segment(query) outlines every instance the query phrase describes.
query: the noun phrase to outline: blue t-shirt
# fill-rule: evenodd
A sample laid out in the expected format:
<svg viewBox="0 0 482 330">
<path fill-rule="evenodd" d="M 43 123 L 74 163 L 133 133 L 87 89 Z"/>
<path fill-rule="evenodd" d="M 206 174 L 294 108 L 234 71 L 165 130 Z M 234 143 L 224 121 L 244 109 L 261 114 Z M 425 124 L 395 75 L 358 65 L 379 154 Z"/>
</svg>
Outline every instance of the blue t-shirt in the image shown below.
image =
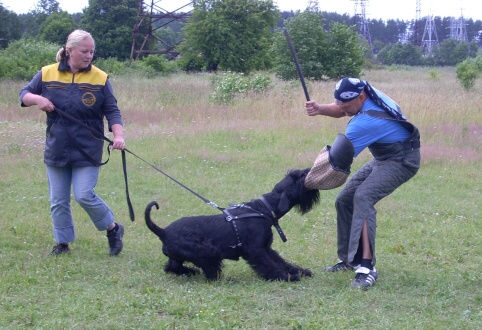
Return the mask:
<svg viewBox="0 0 482 330">
<path fill-rule="evenodd" d="M 355 152 L 355 157 L 362 152 L 365 148 L 374 143 L 384 143 L 388 144 L 393 143 L 402 142 L 406 140 L 411 133 L 395 120 L 377 118 L 363 113 L 359 113 L 351 119 L 347 125 L 345 135 L 353 144 Z M 360 111 L 373 110 L 384 112 L 385 111 L 370 98 L 368 97 Z M 384 94 L 377 90 L 377 94 L 388 104 L 391 106 L 396 107 L 395 102 L 390 99 Z"/>
</svg>

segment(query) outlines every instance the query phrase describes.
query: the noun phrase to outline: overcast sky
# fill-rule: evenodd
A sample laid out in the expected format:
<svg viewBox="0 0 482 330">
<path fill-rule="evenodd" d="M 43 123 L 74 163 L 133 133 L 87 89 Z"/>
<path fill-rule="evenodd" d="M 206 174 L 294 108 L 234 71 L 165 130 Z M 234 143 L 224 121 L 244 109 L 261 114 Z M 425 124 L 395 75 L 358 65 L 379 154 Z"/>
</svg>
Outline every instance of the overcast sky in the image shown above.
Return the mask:
<svg viewBox="0 0 482 330">
<path fill-rule="evenodd" d="M 475 20 L 482 20 L 482 0 L 421 0 L 421 18 L 429 15 L 445 17 L 459 17 L 462 15 L 467 18 L 471 18 Z M 415 18 L 416 14 L 416 0 L 366 0 L 366 15 L 368 19 L 397 19 L 410 20 Z M 351 16 L 355 14 L 355 7 L 356 1 L 352 0 L 318 0 L 320 11 L 337 12 L 341 14 L 347 13 Z M 37 0 L 0 0 L 4 7 L 19 14 L 26 13 L 34 8 L 39 1 Z M 310 0 L 273 0 L 281 11 L 298 10 L 304 10 L 307 6 Z M 61 9 L 72 13 L 81 12 L 83 8 L 88 7 L 88 0 L 56 0 L 59 2 Z M 173 11 L 191 2 L 184 0 L 155 0 L 154 3 L 158 6 L 168 11 Z M 144 0 L 144 3 L 151 5 L 151 0 Z M 357 13 L 361 13 L 361 9 L 359 5 Z"/>
</svg>

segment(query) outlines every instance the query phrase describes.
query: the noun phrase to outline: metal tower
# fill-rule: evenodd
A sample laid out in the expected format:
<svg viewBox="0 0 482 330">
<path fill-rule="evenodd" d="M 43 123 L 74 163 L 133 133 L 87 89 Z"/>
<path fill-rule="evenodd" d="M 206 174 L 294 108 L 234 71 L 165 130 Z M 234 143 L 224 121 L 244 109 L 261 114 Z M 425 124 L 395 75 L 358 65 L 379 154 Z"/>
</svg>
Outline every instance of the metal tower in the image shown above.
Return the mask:
<svg viewBox="0 0 482 330">
<path fill-rule="evenodd" d="M 192 2 L 184 1 L 185 5 L 182 5 L 177 9 L 173 11 L 168 11 L 160 7 L 161 0 L 139 0 L 137 19 L 132 33 L 133 37 L 130 57 L 130 61 L 137 60 L 141 54 L 170 54 L 173 58 L 179 54 L 174 50 L 177 45 L 171 45 L 154 34 L 155 31 L 174 21 L 179 20 L 185 21 L 190 15 Z M 185 13 L 179 11 L 189 9 Z M 154 48 L 152 44 L 157 44 Z"/>
<path fill-rule="evenodd" d="M 308 5 L 307 9 L 316 13 L 318 13 L 320 11 L 319 2 L 318 0 L 308 0 Z"/>
<path fill-rule="evenodd" d="M 421 0 L 416 0 L 416 19 L 419 20 L 421 19 Z"/>
<path fill-rule="evenodd" d="M 355 16 L 360 25 L 360 34 L 368 41 L 370 48 L 373 53 L 373 49 L 372 42 L 368 26 L 368 22 L 366 18 L 366 4 L 369 0 L 353 0 L 351 1 L 355 1 Z M 359 6 L 360 6 L 360 8 L 361 12 L 357 11 Z"/>
<path fill-rule="evenodd" d="M 438 39 L 435 26 L 433 15 L 428 15 L 430 16 L 426 16 L 426 22 L 424 32 L 422 39 L 422 48 L 424 52 L 425 55 L 429 55 L 431 54 L 434 47 L 438 45 Z"/>
<path fill-rule="evenodd" d="M 413 28 L 413 34 L 414 34 L 413 38 L 413 42 L 417 45 L 421 43 L 421 36 L 420 38 L 421 32 L 421 0 L 416 0 L 416 11 L 415 20 Z"/>
<path fill-rule="evenodd" d="M 459 41 L 463 41 L 468 42 L 467 32 L 466 29 L 466 25 L 467 25 L 461 11 L 461 16 L 457 19 L 454 17 L 451 18 L 450 31 L 450 37 Z"/>
</svg>

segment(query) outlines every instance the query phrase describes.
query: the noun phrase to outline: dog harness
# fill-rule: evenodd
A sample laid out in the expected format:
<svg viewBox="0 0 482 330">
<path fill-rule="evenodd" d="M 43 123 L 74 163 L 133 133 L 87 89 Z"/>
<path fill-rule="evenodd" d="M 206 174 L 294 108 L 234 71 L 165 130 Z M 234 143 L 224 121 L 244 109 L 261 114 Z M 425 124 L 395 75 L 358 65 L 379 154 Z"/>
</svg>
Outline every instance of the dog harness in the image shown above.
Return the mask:
<svg viewBox="0 0 482 330">
<path fill-rule="evenodd" d="M 283 242 L 287 241 L 286 237 L 283 232 L 279 225 L 278 221 L 282 216 L 277 217 L 275 211 L 263 196 L 258 199 L 262 202 L 269 212 L 269 214 L 265 214 L 260 212 L 248 205 L 244 204 L 230 204 L 229 208 L 222 210 L 226 215 L 226 221 L 231 222 L 233 226 L 238 243 L 230 247 L 234 248 L 242 246 L 239 235 L 238 229 L 235 221 L 243 218 L 254 217 L 261 217 L 266 218 L 272 221 L 273 226 L 275 227 Z M 230 211 L 236 209 L 246 209 L 250 212 L 245 212 L 238 215 L 233 215 Z"/>
</svg>

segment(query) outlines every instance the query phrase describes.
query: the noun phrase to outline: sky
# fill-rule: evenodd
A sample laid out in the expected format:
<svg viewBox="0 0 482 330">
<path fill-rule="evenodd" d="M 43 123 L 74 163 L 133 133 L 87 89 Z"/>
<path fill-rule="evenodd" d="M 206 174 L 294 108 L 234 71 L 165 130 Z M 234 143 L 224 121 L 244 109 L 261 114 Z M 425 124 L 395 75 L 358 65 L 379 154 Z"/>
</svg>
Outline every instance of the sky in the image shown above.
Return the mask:
<svg viewBox="0 0 482 330">
<path fill-rule="evenodd" d="M 453 17 L 459 17 L 462 15 L 466 18 L 471 18 L 475 20 L 482 20 L 482 0 L 420 0 L 421 5 L 420 12 L 420 17 L 430 16 Z M 416 14 L 416 6 L 417 0 L 366 0 L 365 4 L 365 12 L 367 19 L 395 19 L 410 20 L 415 18 Z M 359 5 L 355 13 L 355 4 L 362 1 L 346 0 L 318 0 L 320 11 L 335 12 L 352 16 L 356 13 L 361 15 L 361 6 Z M 19 14 L 26 13 L 36 7 L 38 0 L 0 0 L 4 7 Z M 298 10 L 304 10 L 307 6 L 310 0 L 272 0 L 281 11 Z M 82 9 L 88 6 L 88 0 L 56 0 L 60 3 L 60 8 L 70 13 L 82 12 Z M 154 0 L 154 3 L 167 11 L 173 11 L 191 2 L 188 0 Z M 143 0 L 147 4 L 151 5 L 151 0 Z"/>
</svg>

